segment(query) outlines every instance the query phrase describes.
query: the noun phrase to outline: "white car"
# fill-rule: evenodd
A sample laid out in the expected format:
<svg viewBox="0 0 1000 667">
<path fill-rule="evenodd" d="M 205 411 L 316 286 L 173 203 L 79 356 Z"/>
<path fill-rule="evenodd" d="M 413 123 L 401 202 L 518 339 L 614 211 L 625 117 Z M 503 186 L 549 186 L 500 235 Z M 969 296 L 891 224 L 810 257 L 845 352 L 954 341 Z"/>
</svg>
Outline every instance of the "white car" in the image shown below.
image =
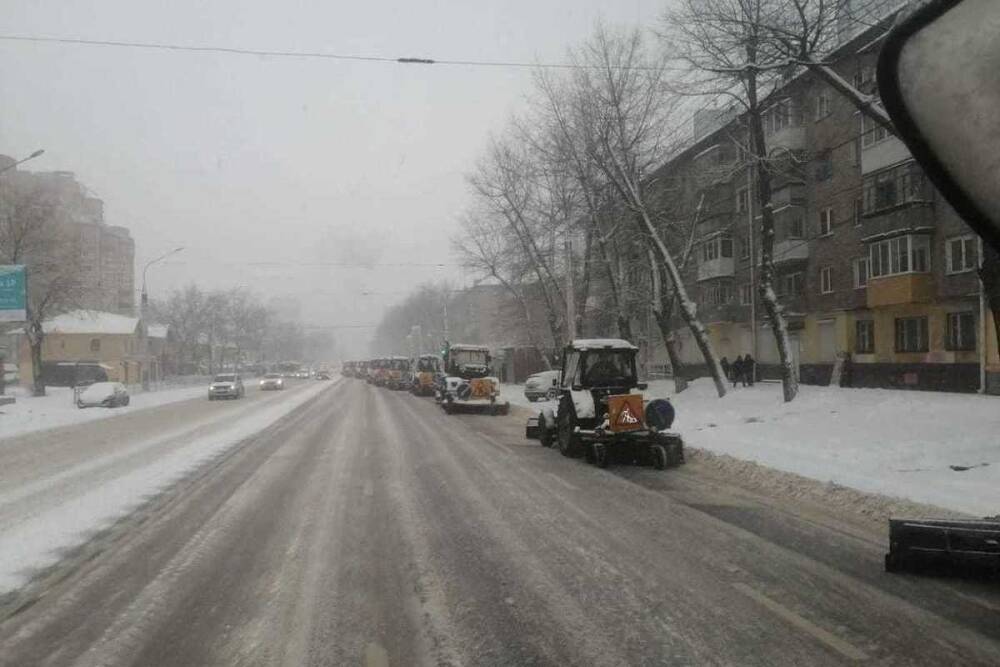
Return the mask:
<svg viewBox="0 0 1000 667">
<path fill-rule="evenodd" d="M 277 373 L 268 373 L 260 380 L 259 385 L 261 390 L 280 390 L 284 389 L 284 383 L 281 374 Z"/>
<path fill-rule="evenodd" d="M 124 385 L 118 382 L 98 382 L 89 386 L 81 392 L 77 399 L 77 405 L 80 409 L 87 407 L 116 407 L 129 405 L 130 397 Z"/>
<path fill-rule="evenodd" d="M 524 395 L 531 402 L 538 400 L 552 399 L 558 396 L 561 377 L 561 370 L 550 370 L 540 372 L 532 375 L 527 378 L 524 387 Z"/>
</svg>

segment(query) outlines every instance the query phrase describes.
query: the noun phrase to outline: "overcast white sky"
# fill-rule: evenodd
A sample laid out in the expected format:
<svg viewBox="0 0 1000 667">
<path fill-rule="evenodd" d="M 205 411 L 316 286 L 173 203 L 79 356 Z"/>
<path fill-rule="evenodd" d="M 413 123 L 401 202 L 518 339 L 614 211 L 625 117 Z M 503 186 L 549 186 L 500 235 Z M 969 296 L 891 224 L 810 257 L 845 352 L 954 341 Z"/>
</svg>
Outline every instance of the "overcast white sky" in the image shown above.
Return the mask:
<svg viewBox="0 0 1000 667">
<path fill-rule="evenodd" d="M 382 309 L 419 281 L 446 277 L 467 283 L 457 270 L 413 267 L 343 268 L 308 266 L 320 262 L 452 262 L 448 241 L 467 196 L 463 177 L 491 131 L 499 129 L 528 89 L 529 72 L 518 69 L 436 65 L 426 66 L 185 53 L 0 41 L 0 153 L 19 157 L 43 147 L 47 154 L 29 164 L 36 170 L 70 170 L 104 202 L 107 222 L 129 227 L 137 245 L 137 265 L 180 244 L 187 248 L 176 259 L 150 270 L 150 293 L 156 297 L 191 280 L 210 288 L 246 285 L 266 295 L 292 295 L 301 299 L 311 324 L 338 325 L 377 322 Z M 599 16 L 613 24 L 654 25 L 665 0 L 459 0 L 415 2 L 260 1 L 6 0 L 0 21 L 0 33 L 372 55 L 488 60 L 562 61 L 566 47 L 587 38 Z M 360 355 L 369 332 L 341 330 L 337 335 Z"/>
</svg>

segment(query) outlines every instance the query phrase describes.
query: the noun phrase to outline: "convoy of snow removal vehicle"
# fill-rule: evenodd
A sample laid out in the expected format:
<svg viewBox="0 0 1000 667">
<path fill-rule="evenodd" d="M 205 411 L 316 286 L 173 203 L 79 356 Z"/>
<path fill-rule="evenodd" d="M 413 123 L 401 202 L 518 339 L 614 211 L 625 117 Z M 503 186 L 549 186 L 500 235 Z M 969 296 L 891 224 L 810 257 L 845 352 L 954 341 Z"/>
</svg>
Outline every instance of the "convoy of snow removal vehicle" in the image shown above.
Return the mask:
<svg viewBox="0 0 1000 667">
<path fill-rule="evenodd" d="M 546 406 L 527 420 L 526 438 L 539 440 L 544 447 L 556 447 L 565 457 L 582 457 L 588 462 L 603 468 L 613 463 L 650 465 L 661 470 L 684 462 L 683 441 L 679 434 L 671 430 L 675 415 L 673 406 L 666 398 L 645 398 L 646 384 L 639 381 L 636 362 L 637 347 L 623 339 L 578 339 L 567 345 L 562 354 L 562 371 L 547 371 L 546 379 L 551 381 L 536 399 L 558 400 L 556 407 Z M 475 412 L 497 415 L 509 414 L 510 402 L 502 399 L 499 379 L 493 374 L 492 357 L 487 346 L 446 343 L 440 355 L 422 354 L 413 359 L 401 356 L 380 357 L 364 361 L 347 361 L 342 364 L 342 376 L 367 380 L 368 384 L 398 390 L 408 390 L 417 396 L 433 396 L 446 413 Z"/>
</svg>

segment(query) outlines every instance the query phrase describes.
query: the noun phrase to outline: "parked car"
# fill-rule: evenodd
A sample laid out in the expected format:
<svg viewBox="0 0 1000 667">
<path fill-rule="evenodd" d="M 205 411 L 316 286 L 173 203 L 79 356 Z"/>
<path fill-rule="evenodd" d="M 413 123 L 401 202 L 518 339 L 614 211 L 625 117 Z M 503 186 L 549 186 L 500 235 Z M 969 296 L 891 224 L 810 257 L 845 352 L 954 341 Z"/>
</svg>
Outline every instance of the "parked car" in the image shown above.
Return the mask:
<svg viewBox="0 0 1000 667">
<path fill-rule="evenodd" d="M 322 370 L 316 373 L 315 379 L 320 380 L 331 380 L 331 375 L 328 371 Z"/>
<path fill-rule="evenodd" d="M 527 378 L 524 388 L 524 395 L 531 402 L 538 400 L 555 399 L 559 394 L 559 388 L 561 376 L 561 370 L 551 370 L 540 372 L 532 375 Z"/>
<path fill-rule="evenodd" d="M 97 382 L 86 387 L 77 398 L 77 406 L 82 409 L 88 407 L 106 407 L 110 408 L 129 405 L 130 397 L 124 385 L 118 382 Z"/>
<path fill-rule="evenodd" d="M 240 375 L 236 374 L 220 374 L 215 377 L 209 387 L 208 395 L 209 401 L 221 398 L 239 399 L 245 395 L 245 389 Z"/>
<path fill-rule="evenodd" d="M 266 373 L 259 383 L 260 390 L 280 390 L 284 389 L 284 382 L 280 373 Z"/>
</svg>

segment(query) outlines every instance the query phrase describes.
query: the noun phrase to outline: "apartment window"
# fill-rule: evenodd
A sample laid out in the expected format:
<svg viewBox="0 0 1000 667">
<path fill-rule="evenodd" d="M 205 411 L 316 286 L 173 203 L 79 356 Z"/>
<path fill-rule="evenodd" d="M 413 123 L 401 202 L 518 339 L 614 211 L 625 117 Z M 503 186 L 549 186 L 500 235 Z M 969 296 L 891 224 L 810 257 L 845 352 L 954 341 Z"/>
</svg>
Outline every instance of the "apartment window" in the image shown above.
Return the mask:
<svg viewBox="0 0 1000 667">
<path fill-rule="evenodd" d="M 729 237 L 721 237 L 719 242 L 720 246 L 720 253 L 721 257 L 727 258 L 731 258 L 734 256 L 733 251 L 733 240 Z"/>
<path fill-rule="evenodd" d="M 788 99 L 777 102 L 764 112 L 763 119 L 765 134 L 769 135 L 780 131 L 791 126 L 795 126 L 799 124 L 798 111 L 795 104 Z"/>
<path fill-rule="evenodd" d="M 976 349 L 976 335 L 975 318 L 973 312 L 957 312 L 946 314 L 946 349 L 954 351 L 971 351 Z"/>
<path fill-rule="evenodd" d="M 750 235 L 743 235 L 742 240 L 740 246 L 740 257 L 743 259 L 748 259 L 750 255 Z"/>
<path fill-rule="evenodd" d="M 101 342 L 99 338 L 95 338 L 90 340 L 90 352 L 100 352 L 101 346 Z"/>
<path fill-rule="evenodd" d="M 863 199 L 859 197 L 854 200 L 853 211 L 853 221 L 855 226 L 860 226 L 862 222 L 863 206 Z"/>
<path fill-rule="evenodd" d="M 868 148 L 886 139 L 891 135 L 885 127 L 865 114 L 861 113 L 861 135 L 862 148 Z"/>
<path fill-rule="evenodd" d="M 855 323 L 855 352 L 859 354 L 869 354 L 874 352 L 874 320 L 857 320 Z"/>
<path fill-rule="evenodd" d="M 864 204 L 864 213 L 869 214 L 910 202 L 928 201 L 929 197 L 924 174 L 914 162 L 908 162 L 901 165 L 887 169 L 865 177 L 863 188 Z"/>
<path fill-rule="evenodd" d="M 804 229 L 805 225 L 802 217 L 796 217 L 789 220 L 788 223 L 787 238 L 792 239 L 801 239 L 805 237 Z"/>
<path fill-rule="evenodd" d="M 868 257 L 862 257 L 853 259 L 853 274 L 854 278 L 853 283 L 855 289 L 862 289 L 867 286 L 868 274 Z"/>
<path fill-rule="evenodd" d="M 928 317 L 910 317 L 908 318 L 896 318 L 895 323 L 895 352 L 926 352 L 928 348 Z"/>
<path fill-rule="evenodd" d="M 746 213 L 749 209 L 749 189 L 744 187 L 738 190 L 736 194 L 736 208 L 738 213 Z"/>
<path fill-rule="evenodd" d="M 833 208 L 828 207 L 820 210 L 819 227 L 819 236 L 828 236 L 833 234 L 834 222 L 834 212 Z"/>
<path fill-rule="evenodd" d="M 740 305 L 750 305 L 752 301 L 752 286 L 749 284 L 744 284 L 740 286 Z"/>
<path fill-rule="evenodd" d="M 928 272 L 930 268 L 929 239 L 926 235 L 905 235 L 873 243 L 869 247 L 869 256 L 868 267 L 870 277 L 875 278 L 911 272 Z"/>
<path fill-rule="evenodd" d="M 821 93 L 815 97 L 815 120 L 820 120 L 831 114 L 831 99 L 829 93 Z"/>
<path fill-rule="evenodd" d="M 706 262 L 721 258 L 733 258 L 733 243 L 731 237 L 723 236 L 716 236 L 702 243 L 702 259 Z"/>
<path fill-rule="evenodd" d="M 815 180 L 818 182 L 829 180 L 833 174 L 833 163 L 830 151 L 826 151 L 817 157 L 814 173 Z"/>
<path fill-rule="evenodd" d="M 875 72 L 873 67 L 861 67 L 855 74 L 853 78 L 853 86 L 860 91 L 864 92 L 875 82 Z"/>
<path fill-rule="evenodd" d="M 975 269 L 977 265 L 977 247 L 975 235 L 965 235 L 949 239 L 946 244 L 946 265 L 948 274 L 961 273 Z"/>
<path fill-rule="evenodd" d="M 801 272 L 793 272 L 795 273 L 786 274 L 778 278 L 778 290 L 779 296 L 794 298 L 801 294 L 804 284 L 804 274 Z"/>
<path fill-rule="evenodd" d="M 706 286 L 703 291 L 703 301 L 709 305 L 723 305 L 729 303 L 733 300 L 733 289 L 731 284 L 722 282 L 724 283 L 717 283 Z"/>
<path fill-rule="evenodd" d="M 832 278 L 832 267 L 825 267 L 820 270 L 820 290 L 822 294 L 833 293 Z"/>
</svg>

